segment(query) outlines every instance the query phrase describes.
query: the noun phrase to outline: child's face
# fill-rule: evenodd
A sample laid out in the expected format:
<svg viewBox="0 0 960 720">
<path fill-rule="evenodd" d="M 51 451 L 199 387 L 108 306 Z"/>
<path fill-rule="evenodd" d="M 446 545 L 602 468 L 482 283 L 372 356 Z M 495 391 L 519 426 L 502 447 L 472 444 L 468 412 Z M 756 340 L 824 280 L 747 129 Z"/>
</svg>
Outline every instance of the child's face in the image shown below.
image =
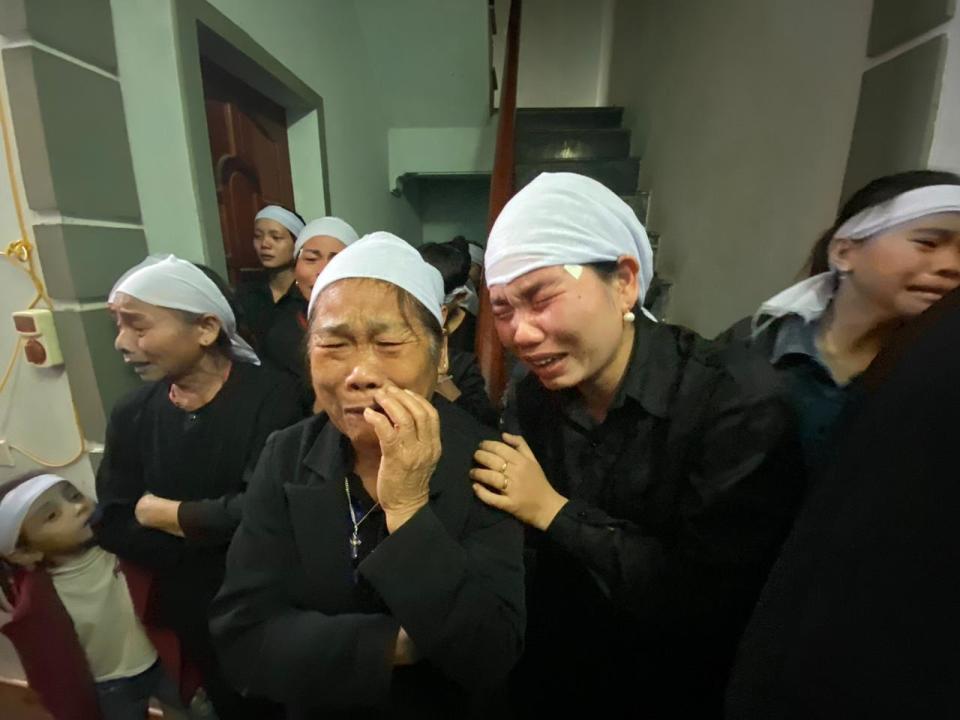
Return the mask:
<svg viewBox="0 0 960 720">
<path fill-rule="evenodd" d="M 88 523 L 94 508 L 93 501 L 84 495 L 71 484 L 67 482 L 60 482 L 41 494 L 33 504 L 21 527 L 21 535 L 23 542 L 31 551 L 41 553 L 45 556 L 68 553 L 76 550 L 91 540 L 94 536 Z"/>
</svg>

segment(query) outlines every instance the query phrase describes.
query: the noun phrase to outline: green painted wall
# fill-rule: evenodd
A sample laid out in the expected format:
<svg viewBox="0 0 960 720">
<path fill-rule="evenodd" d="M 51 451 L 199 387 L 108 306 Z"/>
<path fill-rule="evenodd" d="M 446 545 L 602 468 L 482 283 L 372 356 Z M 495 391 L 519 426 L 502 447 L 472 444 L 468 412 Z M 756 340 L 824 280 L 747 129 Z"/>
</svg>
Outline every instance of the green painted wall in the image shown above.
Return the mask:
<svg viewBox="0 0 960 720">
<path fill-rule="evenodd" d="M 206 262 L 210 260 L 203 248 L 202 237 L 211 229 L 204 226 L 199 215 L 196 189 L 192 174 L 192 158 L 187 141 L 187 130 L 183 106 L 177 46 L 174 42 L 174 14 L 171 0 L 111 0 L 121 85 L 142 216 L 150 253 L 169 252 L 196 262 Z"/>
<path fill-rule="evenodd" d="M 407 173 L 491 173 L 497 128 L 497 116 L 493 116 L 482 126 L 477 127 L 409 128 L 390 128 L 389 133 L 389 166 L 388 187 L 392 189 L 397 186 L 397 179 Z"/>
<path fill-rule="evenodd" d="M 197 104 L 199 75 L 196 46 L 191 18 L 219 13 L 322 99 L 329 212 L 344 217 L 362 233 L 384 228 L 419 243 L 420 221 L 408 200 L 388 192 L 388 115 L 377 78 L 364 51 L 365 40 L 354 4 L 332 0 L 285 0 L 268 4 L 257 0 L 112 0 L 120 73 L 143 219 L 151 252 L 172 252 L 222 268 L 222 253 L 209 153 L 201 121 L 202 107 Z M 308 181 L 294 159 L 297 201 L 309 215 L 324 207 L 318 195 L 325 189 L 315 175 Z M 319 131 L 317 121 L 295 129 L 294 137 Z"/>
<path fill-rule="evenodd" d="M 389 124 L 393 127 L 483 126 L 489 116 L 490 48 L 488 29 L 488 6 L 486 0 L 363 0 L 350 3 L 356 10 L 366 53 L 379 86 Z"/>
</svg>

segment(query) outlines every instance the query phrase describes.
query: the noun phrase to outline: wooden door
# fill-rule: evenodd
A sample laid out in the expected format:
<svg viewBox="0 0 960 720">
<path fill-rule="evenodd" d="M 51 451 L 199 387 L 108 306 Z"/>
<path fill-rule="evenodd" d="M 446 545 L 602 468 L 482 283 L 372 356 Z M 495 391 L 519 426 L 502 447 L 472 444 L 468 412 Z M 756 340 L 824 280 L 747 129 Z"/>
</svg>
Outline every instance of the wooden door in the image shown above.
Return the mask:
<svg viewBox="0 0 960 720">
<path fill-rule="evenodd" d="M 245 277 L 263 272 L 252 245 L 254 215 L 264 205 L 277 204 L 294 209 L 292 182 L 288 149 L 286 116 L 283 108 L 204 57 L 201 64 L 207 120 L 224 247 L 230 282 L 235 286 Z"/>
</svg>

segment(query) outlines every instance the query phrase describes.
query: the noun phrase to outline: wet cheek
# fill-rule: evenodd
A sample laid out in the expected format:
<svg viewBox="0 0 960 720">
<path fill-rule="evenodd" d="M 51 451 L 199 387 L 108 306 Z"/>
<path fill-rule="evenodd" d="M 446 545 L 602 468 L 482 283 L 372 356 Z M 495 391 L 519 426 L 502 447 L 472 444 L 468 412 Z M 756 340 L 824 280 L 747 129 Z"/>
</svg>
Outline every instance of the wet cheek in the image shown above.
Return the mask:
<svg viewBox="0 0 960 720">
<path fill-rule="evenodd" d="M 494 328 L 502 344 L 509 347 L 513 344 L 513 337 L 515 333 L 515 328 L 512 320 L 498 319 L 494 319 Z"/>
<path fill-rule="evenodd" d="M 337 388 L 342 385 L 346 376 L 346 370 L 343 363 L 325 354 L 320 349 L 313 349 L 310 356 L 310 363 L 311 381 L 318 398 L 322 396 L 331 398 L 335 396 Z"/>
</svg>

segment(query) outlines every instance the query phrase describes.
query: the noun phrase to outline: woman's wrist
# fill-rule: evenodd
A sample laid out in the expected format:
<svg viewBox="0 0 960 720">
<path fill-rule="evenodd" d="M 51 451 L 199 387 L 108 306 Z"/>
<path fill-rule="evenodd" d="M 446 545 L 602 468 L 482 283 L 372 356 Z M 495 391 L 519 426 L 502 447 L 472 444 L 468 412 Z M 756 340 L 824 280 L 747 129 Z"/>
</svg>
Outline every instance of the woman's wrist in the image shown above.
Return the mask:
<svg viewBox="0 0 960 720">
<path fill-rule="evenodd" d="M 546 531 L 569 500 L 555 492 L 544 504 L 533 525 L 538 529 L 542 531 Z"/>
<path fill-rule="evenodd" d="M 423 497 L 414 502 L 397 507 L 388 508 L 384 508 L 385 518 L 388 532 L 392 534 L 408 521 L 421 509 L 427 504 L 429 495 L 424 495 Z"/>
</svg>

